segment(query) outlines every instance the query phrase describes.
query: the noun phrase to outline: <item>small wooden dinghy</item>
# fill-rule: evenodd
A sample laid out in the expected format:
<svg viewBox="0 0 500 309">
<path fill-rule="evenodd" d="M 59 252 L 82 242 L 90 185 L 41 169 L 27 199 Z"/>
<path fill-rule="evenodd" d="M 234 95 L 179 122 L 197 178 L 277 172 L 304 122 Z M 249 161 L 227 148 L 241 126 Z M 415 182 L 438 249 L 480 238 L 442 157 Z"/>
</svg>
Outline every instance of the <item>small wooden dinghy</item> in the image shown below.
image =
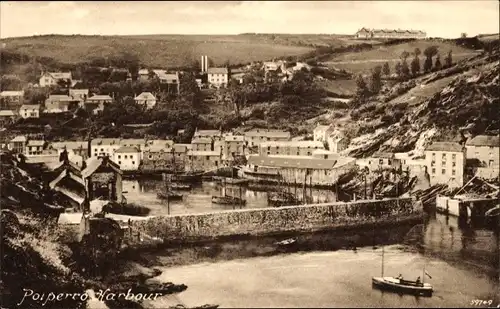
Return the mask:
<svg viewBox="0 0 500 309">
<path fill-rule="evenodd" d="M 288 239 L 274 243 L 277 245 L 280 246 L 288 246 L 293 244 L 296 243 L 297 240 L 295 238 L 291 238 L 289 239 Z"/>
</svg>

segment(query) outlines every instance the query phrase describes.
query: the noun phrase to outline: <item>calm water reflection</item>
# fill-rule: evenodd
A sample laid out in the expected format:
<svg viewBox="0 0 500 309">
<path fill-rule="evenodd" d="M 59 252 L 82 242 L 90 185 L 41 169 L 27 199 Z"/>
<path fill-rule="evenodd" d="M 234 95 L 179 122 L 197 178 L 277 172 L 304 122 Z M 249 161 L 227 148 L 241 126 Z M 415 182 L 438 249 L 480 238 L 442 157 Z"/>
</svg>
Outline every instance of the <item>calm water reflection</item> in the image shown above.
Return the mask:
<svg viewBox="0 0 500 309">
<path fill-rule="evenodd" d="M 364 247 L 355 252 L 346 250 L 332 251 L 327 243 L 338 238 L 338 234 L 299 236 L 298 243 L 303 244 L 299 251 L 273 256 L 254 255 L 258 250 L 271 249 L 273 242 L 254 243 L 221 245 L 216 262 L 165 268 L 159 280 L 185 283 L 189 286 L 188 290 L 178 295 L 166 297 L 148 305 L 160 308 L 181 303 L 191 307 L 211 302 L 226 307 L 442 307 L 446 306 L 471 307 L 471 300 L 495 298 L 495 306 L 499 304 L 498 270 L 500 266 L 499 236 L 497 231 L 472 226 L 453 217 L 438 215 L 431 215 L 424 225 L 415 226 L 405 235 L 400 237 L 402 242 L 418 238 L 424 233 L 424 250 L 405 250 L 393 245 L 386 249 L 386 273 L 391 276 L 400 273 L 407 277 L 420 276 L 425 262 L 435 289 L 434 297 L 425 299 L 384 293 L 371 288 L 370 277 L 379 275 L 381 262 L 380 248 Z M 211 196 L 224 194 L 222 185 L 208 181 L 187 192 L 182 202 L 171 202 L 170 208 L 171 214 L 200 213 L 233 208 L 211 203 Z M 161 187 L 162 181 L 147 180 L 143 181 L 124 181 L 124 189 L 128 201 L 150 206 L 153 215 L 168 214 L 166 203 L 156 199 L 156 193 Z M 248 208 L 267 207 L 267 191 L 251 190 L 227 185 L 225 194 L 246 197 Z M 307 189 L 304 195 L 316 202 L 330 202 L 336 200 L 335 193 L 327 190 Z M 357 238 L 362 247 L 371 242 L 372 234 L 375 244 L 390 243 L 389 238 L 374 230 Z M 302 188 L 290 188 L 290 192 L 302 198 Z M 158 254 L 163 258 L 170 259 L 172 254 Z M 247 256 L 251 249 L 253 258 Z M 278 190 L 275 186 L 269 190 Z"/>
<path fill-rule="evenodd" d="M 262 189 L 258 190 L 253 190 L 249 189 L 244 186 L 230 185 L 223 186 L 219 183 L 215 182 L 205 182 L 195 185 L 190 191 L 180 191 L 184 194 L 183 201 L 170 201 L 170 214 L 202 213 L 220 210 L 227 210 L 235 208 L 240 208 L 241 206 L 211 204 L 211 196 L 219 196 L 226 195 L 245 198 L 247 202 L 245 208 L 262 208 L 267 207 L 267 192 Z M 162 188 L 163 184 L 162 180 L 125 180 L 123 183 L 123 190 L 128 202 L 140 204 L 151 208 L 151 215 L 167 215 L 169 210 L 166 201 L 159 200 L 155 194 Z M 285 190 L 297 196 L 301 201 L 304 196 L 308 203 L 317 203 L 332 202 L 336 201 L 336 193 L 330 190 L 291 188 L 280 188 L 276 186 L 267 186 L 268 191 L 272 191 Z"/>
</svg>

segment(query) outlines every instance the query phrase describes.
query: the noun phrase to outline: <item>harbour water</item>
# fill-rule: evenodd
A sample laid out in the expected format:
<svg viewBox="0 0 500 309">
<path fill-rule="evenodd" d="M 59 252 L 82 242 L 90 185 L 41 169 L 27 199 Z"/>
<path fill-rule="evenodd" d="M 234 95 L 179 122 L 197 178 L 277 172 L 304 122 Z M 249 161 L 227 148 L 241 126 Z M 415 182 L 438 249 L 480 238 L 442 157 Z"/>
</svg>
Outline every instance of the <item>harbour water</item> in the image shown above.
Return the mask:
<svg viewBox="0 0 500 309">
<path fill-rule="evenodd" d="M 149 207 L 152 215 L 180 214 L 212 212 L 219 210 L 228 210 L 242 207 L 238 205 L 226 205 L 212 204 L 211 197 L 224 195 L 224 190 L 226 195 L 245 198 L 247 202 L 244 207 L 249 208 L 260 208 L 267 207 L 267 192 L 272 191 L 285 190 L 295 195 L 301 199 L 305 198 L 308 202 L 319 203 L 336 201 L 336 194 L 331 190 L 304 188 L 281 188 L 277 186 L 267 186 L 266 189 L 249 189 L 245 186 L 231 185 L 222 185 L 216 182 L 205 182 L 193 185 L 192 189 L 188 191 L 178 191 L 184 194 L 182 201 L 170 201 L 168 207 L 166 201 L 157 198 L 156 194 L 162 187 L 164 183 L 160 180 L 123 180 L 123 186 L 124 194 L 129 203 L 135 203 Z"/>
<path fill-rule="evenodd" d="M 437 215 L 430 216 L 424 225 L 410 227 L 402 231 L 374 231 L 347 236 L 338 234 L 306 235 L 297 236 L 299 247 L 281 252 L 276 252 L 274 242 L 280 239 L 239 241 L 233 243 L 210 245 L 204 248 L 182 248 L 156 253 L 156 258 L 167 263 L 157 263 L 164 273 L 155 279 L 165 282 L 185 283 L 189 288 L 184 292 L 161 298 L 147 305 L 156 308 L 163 308 L 181 303 L 187 306 L 197 306 L 208 303 L 219 304 L 222 308 L 266 307 L 473 307 L 473 300 L 492 300 L 490 307 L 500 306 L 500 290 L 498 281 L 500 264 L 499 236 L 497 231 L 461 222 L 456 218 Z M 384 274 L 391 277 L 401 273 L 405 278 L 414 280 L 418 276 L 423 277 L 423 265 L 431 278 L 425 276 L 425 280 L 433 284 L 435 292 L 432 298 L 425 298 L 387 293 L 372 289 L 371 276 L 380 276 L 382 267 L 381 244 L 385 244 Z M 192 191 L 182 203 L 171 203 L 172 214 L 210 211 L 229 208 L 210 204 L 210 196 L 220 194 L 221 187 L 214 183 L 206 183 Z M 126 189 L 129 202 L 144 202 L 153 209 L 153 214 L 165 214 L 165 205 L 156 199 L 156 190 L 161 185 L 161 181 L 131 183 L 124 186 L 138 186 L 138 192 Z M 266 207 L 266 192 L 244 190 L 248 207 Z M 330 191 L 313 190 L 313 200 L 334 201 L 336 196 Z M 423 250 L 408 244 L 407 240 L 423 233 L 424 237 Z M 344 246 L 332 245 L 343 239 L 350 239 L 357 243 L 357 250 L 347 250 Z M 176 258 L 176 264 L 169 263 Z"/>
</svg>

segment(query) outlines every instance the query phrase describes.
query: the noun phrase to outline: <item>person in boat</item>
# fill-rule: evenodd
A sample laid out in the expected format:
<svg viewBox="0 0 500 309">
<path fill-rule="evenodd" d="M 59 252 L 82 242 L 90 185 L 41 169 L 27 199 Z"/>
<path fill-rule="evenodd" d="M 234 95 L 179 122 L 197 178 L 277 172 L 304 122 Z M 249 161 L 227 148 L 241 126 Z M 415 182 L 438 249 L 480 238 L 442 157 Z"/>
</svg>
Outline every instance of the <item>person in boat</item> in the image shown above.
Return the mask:
<svg viewBox="0 0 500 309">
<path fill-rule="evenodd" d="M 402 274 L 399 274 L 396 278 L 396 279 L 403 280 L 403 278 Z"/>
<path fill-rule="evenodd" d="M 418 285 L 421 284 L 421 280 L 419 275 L 416 280 L 416 284 Z"/>
</svg>

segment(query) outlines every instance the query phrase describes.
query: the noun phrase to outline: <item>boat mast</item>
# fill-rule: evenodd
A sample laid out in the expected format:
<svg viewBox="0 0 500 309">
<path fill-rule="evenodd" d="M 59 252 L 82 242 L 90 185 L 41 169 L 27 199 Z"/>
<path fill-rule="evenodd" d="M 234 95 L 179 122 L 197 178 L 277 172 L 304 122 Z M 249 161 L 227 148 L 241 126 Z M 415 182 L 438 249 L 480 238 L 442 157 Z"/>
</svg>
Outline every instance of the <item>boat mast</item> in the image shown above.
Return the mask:
<svg viewBox="0 0 500 309">
<path fill-rule="evenodd" d="M 383 279 L 384 275 L 384 246 L 382 246 L 382 259 L 381 272 L 381 276 Z"/>
<path fill-rule="evenodd" d="M 424 251 L 425 249 L 425 216 L 423 217 L 422 232 L 422 247 Z M 423 268 L 422 279 L 422 283 L 424 283 L 425 277 L 425 250 L 423 253 Z"/>
</svg>

